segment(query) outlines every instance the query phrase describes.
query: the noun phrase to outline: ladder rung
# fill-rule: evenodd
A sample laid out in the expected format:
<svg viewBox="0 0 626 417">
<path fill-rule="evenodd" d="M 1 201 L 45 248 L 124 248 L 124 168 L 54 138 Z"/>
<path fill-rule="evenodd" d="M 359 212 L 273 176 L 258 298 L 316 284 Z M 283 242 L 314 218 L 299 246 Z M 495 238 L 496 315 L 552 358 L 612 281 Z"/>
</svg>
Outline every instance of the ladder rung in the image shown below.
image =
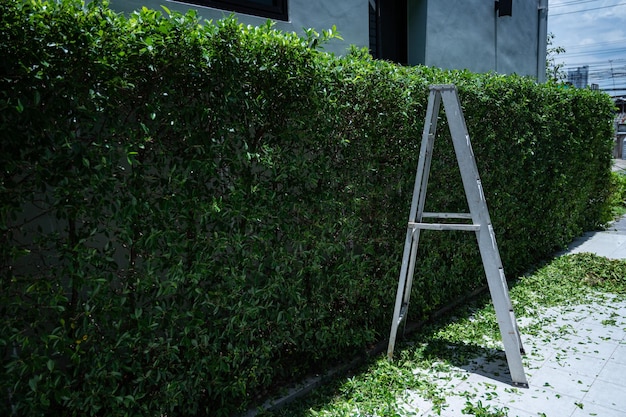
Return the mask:
<svg viewBox="0 0 626 417">
<path fill-rule="evenodd" d="M 408 225 L 409 228 L 427 230 L 435 230 L 442 231 L 447 230 L 470 231 L 476 231 L 480 230 L 480 224 L 462 224 L 428 223 L 419 223 L 409 222 Z"/>
<path fill-rule="evenodd" d="M 433 218 L 456 219 L 472 219 L 472 217 L 470 213 L 443 213 L 429 212 L 425 212 L 422 214 L 422 218 Z"/>
</svg>

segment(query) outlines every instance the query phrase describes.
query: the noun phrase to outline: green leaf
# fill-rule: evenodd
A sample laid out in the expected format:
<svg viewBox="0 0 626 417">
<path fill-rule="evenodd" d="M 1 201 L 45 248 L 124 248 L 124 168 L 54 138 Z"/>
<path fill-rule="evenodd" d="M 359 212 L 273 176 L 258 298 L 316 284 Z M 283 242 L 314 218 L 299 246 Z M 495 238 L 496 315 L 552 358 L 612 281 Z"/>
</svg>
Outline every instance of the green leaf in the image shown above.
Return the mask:
<svg viewBox="0 0 626 417">
<path fill-rule="evenodd" d="M 28 384 L 30 388 L 33 392 L 37 392 L 37 385 L 40 379 L 40 378 L 38 375 L 30 379 L 29 380 Z"/>
</svg>

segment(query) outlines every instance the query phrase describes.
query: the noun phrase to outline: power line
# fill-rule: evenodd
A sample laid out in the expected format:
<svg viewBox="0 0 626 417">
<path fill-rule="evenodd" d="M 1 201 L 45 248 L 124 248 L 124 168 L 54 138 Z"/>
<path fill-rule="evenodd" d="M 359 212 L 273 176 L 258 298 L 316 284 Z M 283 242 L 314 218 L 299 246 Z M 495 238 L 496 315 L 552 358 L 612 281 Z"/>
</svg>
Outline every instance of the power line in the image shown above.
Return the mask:
<svg viewBox="0 0 626 417">
<path fill-rule="evenodd" d="M 564 57 L 576 57 L 590 55 L 594 55 L 615 54 L 622 53 L 626 52 L 626 47 L 622 48 L 604 49 L 585 51 L 566 53 L 558 54 Z"/>
<path fill-rule="evenodd" d="M 562 63 L 564 67 L 569 68 L 575 68 L 585 66 L 592 68 L 600 67 L 601 68 L 604 66 L 608 66 L 608 60 L 602 59 L 603 60 L 598 60 L 582 62 L 566 63 Z M 622 64 L 622 62 L 626 62 L 625 58 L 612 59 L 614 64 L 617 68 L 626 68 L 626 64 Z"/>
<path fill-rule="evenodd" d="M 592 65 L 599 65 L 604 64 L 609 61 L 605 59 L 601 59 L 600 60 L 586 61 L 588 62 L 578 63 L 567 64 L 573 66 Z M 613 62 L 626 62 L 626 58 L 618 58 L 613 60 Z"/>
<path fill-rule="evenodd" d="M 571 69 L 575 69 L 585 67 L 589 68 L 589 72 L 600 72 L 608 70 L 610 66 L 607 60 L 603 64 L 599 64 L 591 65 L 587 64 L 575 65 L 563 65 L 562 69 L 566 70 Z M 613 67 L 616 73 L 622 73 L 626 74 L 626 66 L 615 65 L 615 61 Z"/>
<path fill-rule="evenodd" d="M 559 7 L 567 7 L 569 6 L 582 4 L 585 3 L 596 2 L 599 0 L 579 0 L 577 1 L 572 1 L 554 4 L 555 5 L 550 5 L 550 8 Z"/>
<path fill-rule="evenodd" d="M 583 44 L 574 45 L 566 46 L 560 46 L 563 48 L 567 51 L 571 49 L 585 48 L 592 47 L 601 47 L 618 44 L 622 44 L 626 45 L 626 38 L 622 38 L 624 39 L 620 39 L 611 41 L 598 42 Z"/>
<path fill-rule="evenodd" d="M 568 12 L 564 12 L 553 14 L 549 14 L 549 17 L 553 17 L 565 15 L 569 14 L 580 13 L 584 12 L 597 10 L 615 7 L 619 6 L 626 5 L 626 2 L 616 4 L 607 6 L 603 6 L 592 8 L 573 11 Z"/>
</svg>

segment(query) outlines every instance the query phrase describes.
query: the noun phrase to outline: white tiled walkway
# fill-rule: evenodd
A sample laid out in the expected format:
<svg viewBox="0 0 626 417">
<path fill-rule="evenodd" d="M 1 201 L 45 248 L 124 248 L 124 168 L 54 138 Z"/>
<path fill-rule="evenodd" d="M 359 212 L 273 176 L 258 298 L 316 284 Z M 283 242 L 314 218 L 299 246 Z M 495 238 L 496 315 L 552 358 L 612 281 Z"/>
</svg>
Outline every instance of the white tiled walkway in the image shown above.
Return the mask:
<svg viewBox="0 0 626 417">
<path fill-rule="evenodd" d="M 626 217 L 622 217 L 620 220 L 614 223 L 603 232 L 590 232 L 586 233 L 581 237 L 572 242 L 567 253 L 571 253 L 590 252 L 613 259 L 626 259 Z"/>
<path fill-rule="evenodd" d="M 474 405 L 479 404 L 492 412 L 504 410 L 503 415 L 521 417 L 538 416 L 559 417 L 599 416 L 603 417 L 626 416 L 626 301 L 617 302 L 610 296 L 588 304 L 548 309 L 540 315 L 543 321 L 550 322 L 539 335 L 524 338 L 524 327 L 533 324 L 520 318 L 520 328 L 526 352 L 524 364 L 529 381 L 529 388 L 519 388 L 511 385 L 506 362 L 503 356 L 496 354 L 489 358 L 475 358 L 467 367 L 455 368 L 445 375 L 433 373 L 423 376 L 438 384 L 445 393 L 445 402 L 440 415 L 447 417 L 461 416 L 468 400 Z M 406 410 L 416 412 L 418 416 L 433 416 L 439 413 L 430 401 L 410 393 L 406 400 Z"/>
<path fill-rule="evenodd" d="M 491 413 L 481 415 L 519 417 L 541 416 L 554 417 L 577 417 L 588 416 L 611 417 L 626 417 L 626 300 L 609 295 L 599 295 L 587 304 L 546 309 L 539 315 L 545 324 L 539 334 L 525 337 L 524 328 L 533 324 L 532 319 L 518 318 L 525 351 L 524 364 L 529 381 L 529 389 L 511 386 L 505 357 L 500 351 L 488 357 L 476 358 L 466 366 L 445 373 L 429 372 L 423 376 L 435 383 L 444 394 L 445 403 L 439 408 L 434 406 L 433 402 L 416 393 L 408 392 L 405 399 L 407 415 L 456 417 L 464 415 L 463 410 L 467 411 L 468 402 Z M 626 217 L 614 224 L 606 231 L 586 234 L 571 244 L 569 253 L 589 252 L 615 259 L 626 259 Z"/>
</svg>

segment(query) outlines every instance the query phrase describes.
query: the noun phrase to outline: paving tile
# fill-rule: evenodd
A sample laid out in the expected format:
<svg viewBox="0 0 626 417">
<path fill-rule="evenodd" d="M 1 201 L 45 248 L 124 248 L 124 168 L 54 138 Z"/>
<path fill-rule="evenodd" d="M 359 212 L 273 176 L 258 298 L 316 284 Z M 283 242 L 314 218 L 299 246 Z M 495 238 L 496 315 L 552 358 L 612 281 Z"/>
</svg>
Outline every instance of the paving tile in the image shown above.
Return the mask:
<svg viewBox="0 0 626 417">
<path fill-rule="evenodd" d="M 552 361 L 546 364 L 547 367 L 559 370 L 563 370 L 575 374 L 583 376 L 596 377 L 604 367 L 607 361 L 607 359 L 581 355 L 572 355 L 564 354 L 560 355 L 557 353 Z"/>
<path fill-rule="evenodd" d="M 580 305 L 574 305 L 560 308 L 556 307 L 552 309 L 546 309 L 542 314 L 543 318 L 550 317 L 551 321 L 549 326 L 544 327 L 544 331 L 549 332 L 553 337 L 556 333 L 560 337 L 570 334 L 575 334 L 575 331 L 579 323 L 583 323 L 589 318 L 589 312 L 582 310 Z"/>
<path fill-rule="evenodd" d="M 457 395 L 451 395 L 446 398 L 446 404 L 442 408 L 442 414 L 444 413 L 449 415 L 456 416 L 460 416 L 464 414 L 463 411 L 466 408 L 468 400 L 466 397 Z"/>
<path fill-rule="evenodd" d="M 532 373 L 533 370 L 539 369 L 545 365 L 556 353 L 554 349 L 547 347 L 543 347 L 539 348 L 526 344 L 524 346 L 527 354 L 523 356 L 523 364 L 525 369 L 527 373 Z"/>
<path fill-rule="evenodd" d="M 506 384 L 510 383 L 511 378 L 507 363 L 505 359 L 497 358 L 487 358 L 481 357 L 473 360 L 471 364 L 464 368 L 469 372 L 469 379 L 472 379 L 477 382 L 483 382 L 487 383 L 502 382 Z"/>
<path fill-rule="evenodd" d="M 481 391 L 477 390 L 470 392 L 465 391 L 461 389 L 447 392 L 444 399 L 444 403 L 437 408 L 432 401 L 424 398 L 418 393 L 411 393 L 406 399 L 402 407 L 408 415 L 420 417 L 428 417 L 439 414 L 444 415 L 459 416 L 464 414 L 463 411 L 466 407 L 469 400 L 473 403 L 481 400 L 484 401 L 484 397 L 480 397 Z"/>
<path fill-rule="evenodd" d="M 547 389 L 539 388 L 531 388 L 520 395 L 510 394 L 499 399 L 504 405 L 510 409 L 509 416 L 517 414 L 510 412 L 517 409 L 529 414 L 523 414 L 537 416 L 543 413 L 547 416 L 570 416 L 575 410 L 580 399 L 575 397 L 556 393 Z"/>
<path fill-rule="evenodd" d="M 607 257 L 614 259 L 626 259 L 626 244 L 624 243 L 623 243 L 617 247 L 614 251 L 607 255 Z"/>
<path fill-rule="evenodd" d="M 624 305 L 624 301 L 622 298 L 622 300 L 615 298 L 614 300 L 610 300 L 609 303 L 613 303 L 606 306 L 608 312 L 609 311 L 615 314 L 622 319 L 622 321 L 626 319 L 626 305 Z"/>
<path fill-rule="evenodd" d="M 592 252 L 600 256 L 611 257 L 615 259 L 623 257 L 624 247 L 623 247 L 626 242 L 626 236 L 622 235 L 618 235 L 611 233 L 597 233 L 593 234 L 589 234 L 572 243 L 570 253 Z"/>
<path fill-rule="evenodd" d="M 577 336 L 570 339 L 568 344 L 561 346 L 562 351 L 569 352 L 574 355 L 580 354 L 598 358 L 610 358 L 618 345 L 618 342 L 612 340 L 607 342 L 599 339 L 595 339 L 588 336 L 583 337 Z"/>
<path fill-rule="evenodd" d="M 615 363 L 626 364 L 626 344 L 619 344 L 615 349 L 612 355 L 609 360 Z"/>
<path fill-rule="evenodd" d="M 579 337 L 588 337 L 593 340 L 604 343 L 606 342 L 618 344 L 626 335 L 626 330 L 620 327 L 613 325 L 589 323 L 586 323 L 576 331 Z"/>
<path fill-rule="evenodd" d="M 414 393 L 408 393 L 407 398 L 402 406 L 403 411 L 408 415 L 420 417 L 423 416 L 428 416 L 432 415 L 432 410 L 433 404 L 431 401 L 424 398 Z"/>
<path fill-rule="evenodd" d="M 596 377 L 581 375 L 563 370 L 546 367 L 541 369 L 531 377 L 529 383 L 535 387 L 542 387 L 553 392 L 581 398 L 586 394 Z"/>
<path fill-rule="evenodd" d="M 531 412 L 516 408 L 507 407 L 508 411 L 507 416 L 510 417 L 537 417 L 540 415 L 536 413 L 531 413 Z M 552 416 L 548 416 L 546 413 L 546 417 L 550 417 Z"/>
<path fill-rule="evenodd" d="M 587 316 L 584 321 L 584 323 L 589 323 L 598 325 L 602 325 L 602 321 L 612 319 L 619 319 L 624 317 L 622 314 L 621 309 L 616 309 L 610 306 L 604 306 L 606 305 L 598 306 L 597 304 L 593 304 L 594 307 L 600 307 L 595 309 L 590 308 L 587 312 Z M 605 300 L 598 300 L 597 303 L 607 304 L 612 303 L 619 302 L 609 298 Z"/>
<path fill-rule="evenodd" d="M 616 385 L 623 387 L 622 392 L 626 395 L 626 364 L 619 363 L 609 360 L 606 365 L 599 374 L 597 379 L 600 381 L 610 382 Z"/>
<path fill-rule="evenodd" d="M 582 402 L 583 407 L 578 409 L 573 413 L 571 417 L 588 417 L 592 416 L 599 417 L 624 417 L 625 414 L 624 411 L 617 410 L 606 407 L 596 404 Z"/>
<path fill-rule="evenodd" d="M 609 382 L 600 380 L 596 380 L 592 385 L 588 392 L 583 399 L 583 404 L 591 403 L 612 409 L 624 412 L 626 409 L 626 395 L 624 395 L 624 386 L 615 384 L 614 382 Z"/>
</svg>

